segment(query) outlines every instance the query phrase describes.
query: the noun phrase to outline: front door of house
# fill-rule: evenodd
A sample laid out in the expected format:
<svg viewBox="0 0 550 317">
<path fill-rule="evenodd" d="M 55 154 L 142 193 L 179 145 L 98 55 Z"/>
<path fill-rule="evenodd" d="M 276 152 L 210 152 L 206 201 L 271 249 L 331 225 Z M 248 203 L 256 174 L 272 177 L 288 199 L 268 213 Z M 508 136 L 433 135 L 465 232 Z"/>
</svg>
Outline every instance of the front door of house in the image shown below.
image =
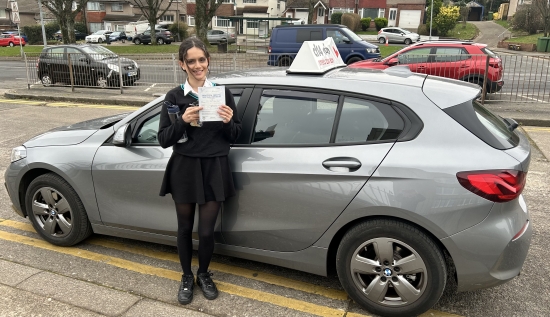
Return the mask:
<svg viewBox="0 0 550 317">
<path fill-rule="evenodd" d="M 318 7 L 317 10 L 317 20 L 316 18 L 317 24 L 324 24 L 325 20 L 325 8 L 321 7 Z"/>
<path fill-rule="evenodd" d="M 389 12 L 388 25 L 389 26 L 395 26 L 396 24 L 397 8 L 390 8 Z"/>
</svg>

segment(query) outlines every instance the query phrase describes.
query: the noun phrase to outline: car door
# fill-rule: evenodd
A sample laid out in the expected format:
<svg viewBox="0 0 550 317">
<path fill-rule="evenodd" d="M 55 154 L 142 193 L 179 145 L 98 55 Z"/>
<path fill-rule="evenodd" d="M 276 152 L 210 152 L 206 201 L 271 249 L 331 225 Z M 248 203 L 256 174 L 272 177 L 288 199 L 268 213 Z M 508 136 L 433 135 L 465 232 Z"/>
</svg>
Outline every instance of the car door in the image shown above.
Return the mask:
<svg viewBox="0 0 550 317">
<path fill-rule="evenodd" d="M 89 86 L 94 84 L 91 67 L 92 60 L 85 53 L 80 50 L 76 48 L 70 47 L 66 48 L 67 53 L 67 57 L 70 58 L 73 71 L 73 76 L 76 84 Z"/>
<path fill-rule="evenodd" d="M 431 74 L 430 71 L 434 71 L 428 66 L 430 62 L 433 58 L 431 54 L 433 50 L 429 47 L 422 47 L 420 48 L 412 49 L 398 55 L 398 60 L 400 65 L 408 65 L 412 72 L 427 74 Z"/>
<path fill-rule="evenodd" d="M 356 98 L 318 90 L 304 90 L 287 87 L 267 87 L 254 89 L 243 123 L 243 132 L 237 144 L 233 146 L 229 154 L 237 193 L 224 203 L 222 214 L 222 233 L 226 244 L 250 248 L 290 252 L 307 248 L 315 242 L 346 207 L 376 169 L 393 145 L 396 137 L 403 128 L 403 121 L 389 105 L 365 98 Z"/>
<path fill-rule="evenodd" d="M 55 82 L 62 82 L 66 84 L 70 84 L 70 76 L 69 69 L 64 47 L 52 47 L 48 52 L 46 62 L 46 70 L 47 68 L 51 76 L 52 76 Z"/>
<path fill-rule="evenodd" d="M 141 41 L 144 43 L 150 43 L 151 41 L 151 31 L 145 31 L 141 37 Z"/>
<path fill-rule="evenodd" d="M 463 73 L 468 73 L 469 69 L 474 66 L 471 61 L 471 57 L 465 49 L 460 47 L 436 47 L 435 49 L 434 60 L 429 67 L 434 69 L 429 72 L 433 75 L 450 78 L 457 79 L 464 77 Z"/>
<path fill-rule="evenodd" d="M 92 165 L 92 174 L 97 202 L 103 224 L 108 226 L 171 236 L 175 236 L 177 225 L 174 203 L 170 195 L 160 198 L 159 193 L 162 180 L 167 163 L 172 153 L 172 148 L 163 149 L 158 143 L 157 136 L 161 108 L 159 104 L 132 122 L 132 144 L 128 147 L 119 147 L 107 142 L 98 149 Z M 229 87 L 238 106 L 238 114 L 243 113 L 252 89 L 240 87 Z"/>
</svg>

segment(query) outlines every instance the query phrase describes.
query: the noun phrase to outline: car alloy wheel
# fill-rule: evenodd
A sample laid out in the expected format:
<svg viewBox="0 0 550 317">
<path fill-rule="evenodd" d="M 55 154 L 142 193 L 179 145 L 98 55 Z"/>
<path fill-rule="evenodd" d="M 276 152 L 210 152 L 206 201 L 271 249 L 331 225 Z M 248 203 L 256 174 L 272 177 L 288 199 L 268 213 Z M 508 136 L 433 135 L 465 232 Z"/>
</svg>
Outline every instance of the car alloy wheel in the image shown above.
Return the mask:
<svg viewBox="0 0 550 317">
<path fill-rule="evenodd" d="M 384 44 L 386 41 L 387 40 L 383 37 L 380 37 L 378 40 L 378 41 L 380 44 Z"/>
<path fill-rule="evenodd" d="M 41 78 L 41 81 L 44 86 L 51 86 L 53 83 L 53 81 L 49 75 L 50 74 L 43 74 Z"/>
<path fill-rule="evenodd" d="M 347 65 L 349 65 L 362 60 L 361 58 L 357 57 L 353 57 L 351 58 L 347 61 Z"/>
<path fill-rule="evenodd" d="M 136 38 L 135 40 L 134 38 L 134 44 L 138 45 L 142 43 L 141 42 L 140 40 Z"/>
<path fill-rule="evenodd" d="M 25 208 L 30 219 L 37 233 L 47 241 L 55 245 L 64 246 L 71 246 L 81 241 L 90 235 L 92 231 L 88 218 L 82 203 L 73 188 L 61 177 L 52 173 L 40 175 L 30 183 L 25 196 Z"/>
<path fill-rule="evenodd" d="M 407 40 L 406 38 L 404 43 L 407 45 L 410 45 L 412 42 L 412 40 L 407 38 Z"/>
<path fill-rule="evenodd" d="M 107 79 L 104 77 L 100 75 L 97 79 L 96 82 L 97 86 L 101 88 L 106 88 L 108 86 L 107 83 Z"/>
<path fill-rule="evenodd" d="M 413 226 L 393 220 L 378 219 L 361 223 L 348 231 L 343 238 L 337 252 L 337 261 L 336 265 L 339 278 L 344 288 L 352 299 L 373 313 L 385 316 L 415 316 L 428 310 L 438 301 L 444 290 L 447 276 L 446 265 L 442 254 L 431 238 Z"/>
<path fill-rule="evenodd" d="M 12 47 L 14 47 L 14 43 L 13 42 L 9 42 L 9 46 Z"/>
<path fill-rule="evenodd" d="M 99 38 L 98 41 L 98 43 L 102 43 L 103 42 L 102 38 Z"/>
<path fill-rule="evenodd" d="M 279 60 L 279 66 L 282 67 L 290 66 L 292 62 L 291 61 L 289 57 L 281 57 Z"/>
<path fill-rule="evenodd" d="M 161 45 L 164 44 L 164 40 L 162 38 L 158 38 L 157 40 L 157 44 Z"/>
</svg>

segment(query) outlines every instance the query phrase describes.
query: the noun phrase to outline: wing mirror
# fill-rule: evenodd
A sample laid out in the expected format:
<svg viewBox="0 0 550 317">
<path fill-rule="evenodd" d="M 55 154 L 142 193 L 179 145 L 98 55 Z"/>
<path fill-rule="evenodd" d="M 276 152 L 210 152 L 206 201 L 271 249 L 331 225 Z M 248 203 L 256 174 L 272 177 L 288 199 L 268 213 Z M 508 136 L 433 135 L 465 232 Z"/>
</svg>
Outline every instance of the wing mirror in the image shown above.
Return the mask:
<svg viewBox="0 0 550 317">
<path fill-rule="evenodd" d="M 392 58 L 385 64 L 390 66 L 394 66 L 398 64 L 399 64 L 399 59 L 397 58 Z"/>
<path fill-rule="evenodd" d="M 343 42 L 348 44 L 351 43 L 350 39 L 346 37 L 343 37 Z"/>
<path fill-rule="evenodd" d="M 89 61 L 86 57 L 82 56 L 84 57 L 81 57 L 78 59 L 79 61 L 89 63 Z"/>
<path fill-rule="evenodd" d="M 129 124 L 125 124 L 117 129 L 114 136 L 112 141 L 113 145 L 123 147 L 129 147 L 131 144 L 131 129 Z"/>
</svg>

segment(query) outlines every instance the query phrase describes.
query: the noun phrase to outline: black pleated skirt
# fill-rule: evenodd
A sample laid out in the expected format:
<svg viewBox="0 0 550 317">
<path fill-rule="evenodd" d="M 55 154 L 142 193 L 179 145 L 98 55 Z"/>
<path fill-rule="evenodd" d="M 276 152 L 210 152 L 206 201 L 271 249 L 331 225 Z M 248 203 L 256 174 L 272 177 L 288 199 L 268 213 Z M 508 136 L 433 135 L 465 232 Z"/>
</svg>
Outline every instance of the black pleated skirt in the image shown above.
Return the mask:
<svg viewBox="0 0 550 317">
<path fill-rule="evenodd" d="M 201 158 L 197 157 L 189 157 L 173 152 L 166 169 L 160 191 L 160 197 L 170 193 L 173 199 L 177 203 L 192 203 L 203 204 L 210 201 L 224 202 L 227 198 L 235 195 L 235 190 L 228 158 L 227 156 Z"/>
</svg>

